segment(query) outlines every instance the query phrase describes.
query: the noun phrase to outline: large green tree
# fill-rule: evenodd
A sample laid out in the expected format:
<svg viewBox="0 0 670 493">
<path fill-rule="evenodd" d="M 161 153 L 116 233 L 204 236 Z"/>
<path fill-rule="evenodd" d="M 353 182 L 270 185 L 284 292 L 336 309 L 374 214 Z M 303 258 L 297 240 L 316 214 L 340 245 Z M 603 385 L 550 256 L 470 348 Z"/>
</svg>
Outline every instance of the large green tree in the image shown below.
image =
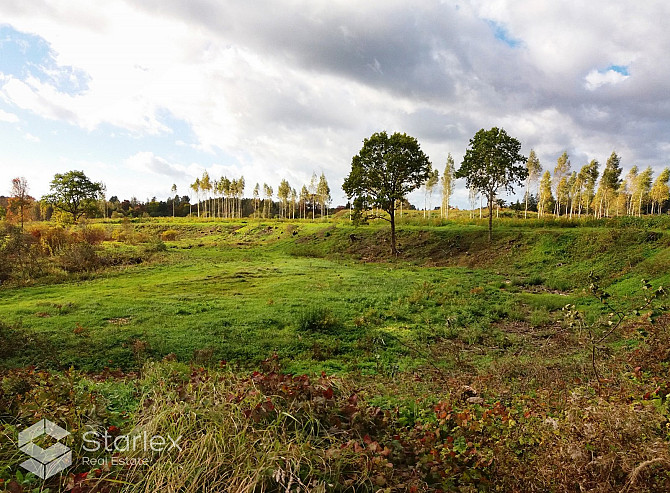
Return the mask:
<svg viewBox="0 0 670 493">
<path fill-rule="evenodd" d="M 528 172 L 525 166 L 527 158 L 520 154 L 521 145 L 518 140 L 508 135 L 504 130 L 494 127 L 487 131 L 483 129 L 479 130 L 471 140 L 459 169 L 455 174 L 455 178 L 465 178 L 467 188 L 476 190 L 487 198 L 489 213 L 489 241 L 491 238 L 492 230 L 493 204 L 497 194 L 501 189 L 512 193 L 514 185 L 521 184 L 526 179 Z"/>
<path fill-rule="evenodd" d="M 87 213 L 93 213 L 97 208 L 97 201 L 98 195 L 103 186 L 101 183 L 92 181 L 85 175 L 83 171 L 70 171 L 63 174 L 55 174 L 53 179 L 50 184 L 50 193 L 44 196 L 43 200 L 62 212 L 70 214 L 75 222 L 82 216 Z"/>
<path fill-rule="evenodd" d="M 385 131 L 374 134 L 363 142 L 363 146 L 358 154 L 352 158 L 351 172 L 344 181 L 343 188 L 349 199 L 355 198 L 354 203 L 359 212 L 364 204 L 375 206 L 387 213 L 389 217 L 379 216 L 391 223 L 391 253 L 397 255 L 395 223 L 395 213 L 396 201 L 401 201 L 406 195 L 420 187 L 428 179 L 431 169 L 431 163 L 420 147 L 416 139 L 404 133 L 395 133 L 389 137 Z"/>
</svg>

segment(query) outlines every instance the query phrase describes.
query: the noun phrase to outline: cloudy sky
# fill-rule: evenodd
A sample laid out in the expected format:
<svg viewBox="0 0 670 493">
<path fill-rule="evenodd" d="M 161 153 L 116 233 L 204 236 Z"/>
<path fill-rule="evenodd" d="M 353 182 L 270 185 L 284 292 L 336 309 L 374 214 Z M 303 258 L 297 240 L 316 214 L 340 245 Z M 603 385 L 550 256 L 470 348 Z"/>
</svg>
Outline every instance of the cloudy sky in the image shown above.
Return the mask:
<svg viewBox="0 0 670 493">
<path fill-rule="evenodd" d="M 449 151 L 459 164 L 469 140 L 478 129 L 499 126 L 522 142 L 525 155 L 534 147 L 544 167 L 552 170 L 559 155 L 566 149 L 575 169 L 594 157 L 603 164 L 614 149 L 625 167 L 651 165 L 657 170 L 667 165 L 670 148 L 670 65 L 668 61 L 670 4 L 662 0 L 553 1 L 475 0 L 450 1 L 246 0 L 37 0 L 29 2 L 0 1 L 0 194 L 8 194 L 12 177 L 26 176 L 34 196 L 45 194 L 53 174 L 78 168 L 107 185 L 108 195 L 166 198 L 174 182 L 182 195 L 205 169 L 215 178 L 245 176 L 248 196 L 255 182 L 276 186 L 285 177 L 298 190 L 314 172 L 327 174 L 335 205 L 346 201 L 340 187 L 364 138 L 379 130 L 406 132 L 416 137 L 436 168 L 442 170 Z M 461 183 L 456 192 L 456 204 L 465 208 L 468 196 Z M 420 205 L 422 196 L 415 194 L 411 201 Z"/>
</svg>

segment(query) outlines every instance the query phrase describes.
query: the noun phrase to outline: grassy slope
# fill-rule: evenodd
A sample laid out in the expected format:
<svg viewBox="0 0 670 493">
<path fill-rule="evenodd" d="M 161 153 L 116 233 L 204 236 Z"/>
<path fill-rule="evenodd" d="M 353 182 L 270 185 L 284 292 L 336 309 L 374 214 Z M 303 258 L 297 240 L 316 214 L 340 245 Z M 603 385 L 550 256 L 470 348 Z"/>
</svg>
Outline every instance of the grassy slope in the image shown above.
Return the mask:
<svg viewBox="0 0 670 493">
<path fill-rule="evenodd" d="M 355 228 L 349 224 L 301 223 L 149 223 L 136 224 L 136 228 L 152 235 L 171 227 L 181 232 L 177 241 L 170 243 L 165 262 L 110 272 L 85 281 L 3 290 L 0 318 L 48 341 L 59 363 L 98 370 L 105 366 L 130 368 L 147 356 L 161 357 L 174 352 L 180 360 L 189 360 L 196 350 L 212 350 L 212 358 L 253 366 L 276 350 L 290 371 L 347 370 L 373 371 L 414 367 L 433 357 L 419 349 L 435 338 L 512 348 L 520 339 L 505 329 L 505 323 L 525 323 L 534 327 L 549 326 L 561 317 L 560 310 L 567 303 L 593 304 L 581 294 L 592 269 L 623 298 L 634 294 L 642 276 L 666 283 L 668 275 L 667 239 L 662 233 L 636 229 L 618 231 L 611 228 L 544 229 L 511 227 L 498 229 L 490 246 L 480 226 L 455 224 L 435 228 L 403 226 L 399 236 L 402 259 L 387 259 L 388 230 L 377 225 Z M 304 333 L 297 330 L 297 322 L 309 307 L 327 307 L 335 323 L 330 333 Z M 9 364 L 32 363 L 30 355 Z"/>
</svg>

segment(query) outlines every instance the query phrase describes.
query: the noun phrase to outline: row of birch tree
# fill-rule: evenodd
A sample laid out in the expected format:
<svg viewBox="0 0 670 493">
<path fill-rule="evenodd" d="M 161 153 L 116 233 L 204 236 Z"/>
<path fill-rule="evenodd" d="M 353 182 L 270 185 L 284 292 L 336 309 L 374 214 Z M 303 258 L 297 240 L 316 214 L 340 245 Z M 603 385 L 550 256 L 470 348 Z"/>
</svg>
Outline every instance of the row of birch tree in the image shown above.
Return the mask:
<svg viewBox="0 0 670 493">
<path fill-rule="evenodd" d="M 626 175 L 622 176 L 621 158 L 614 151 L 609 157 L 601 174 L 599 162 L 595 159 L 573 171 L 567 151 L 558 158 L 552 175 L 548 169 L 544 171 L 534 151 L 531 151 L 527 163 L 529 173 L 526 185 L 526 204 L 534 186 L 538 186 L 537 191 L 537 208 L 539 218 L 551 213 L 557 216 L 580 217 L 585 214 L 597 218 L 627 215 L 632 216 L 640 216 L 644 214 L 660 214 L 663 206 L 670 198 L 670 169 L 666 167 L 655 178 L 651 166 L 641 170 L 636 166 L 632 166 Z"/>
<path fill-rule="evenodd" d="M 196 196 L 196 213 L 198 217 L 242 218 L 243 213 L 243 203 L 245 187 L 245 180 L 243 176 L 237 179 L 230 179 L 224 176 L 217 180 L 211 178 L 206 170 L 202 176 L 197 178 L 189 187 Z M 299 193 L 289 183 L 286 179 L 282 180 L 277 188 L 278 214 L 280 218 L 290 219 L 310 217 L 314 220 L 318 212 L 321 217 L 328 215 L 329 208 L 332 201 L 329 184 L 323 172 L 319 178 L 313 173 L 309 184 L 303 185 Z M 274 188 L 266 183 L 260 184 L 256 183 L 252 192 L 253 217 L 273 218 L 274 199 L 275 195 Z M 177 191 L 176 183 L 171 190 L 174 195 Z"/>
</svg>

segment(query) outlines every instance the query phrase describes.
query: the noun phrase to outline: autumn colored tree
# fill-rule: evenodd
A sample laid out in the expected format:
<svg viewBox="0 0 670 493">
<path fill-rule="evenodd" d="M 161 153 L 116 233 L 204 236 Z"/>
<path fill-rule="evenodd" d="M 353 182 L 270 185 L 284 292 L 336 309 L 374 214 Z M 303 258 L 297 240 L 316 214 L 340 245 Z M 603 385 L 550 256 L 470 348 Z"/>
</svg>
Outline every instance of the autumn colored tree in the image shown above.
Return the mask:
<svg viewBox="0 0 670 493">
<path fill-rule="evenodd" d="M 9 200 L 7 210 L 9 219 L 13 215 L 18 216 L 18 220 L 20 223 L 22 231 L 23 230 L 27 212 L 34 199 L 28 195 L 28 191 L 29 187 L 27 181 L 24 177 L 18 177 L 13 179 L 12 178 L 11 196 Z"/>
<path fill-rule="evenodd" d="M 661 213 L 663 204 L 670 199 L 670 187 L 667 185 L 670 180 L 670 168 L 665 167 L 661 172 L 654 182 L 651 188 L 650 195 L 652 202 L 651 213 L 654 214 L 654 205 L 656 206 L 657 214 Z"/>
<path fill-rule="evenodd" d="M 196 180 L 190 186 L 190 187 L 194 192 L 196 194 L 197 206 L 197 213 L 198 219 L 200 216 L 200 195 L 201 185 L 200 178 L 196 178 Z"/>
<path fill-rule="evenodd" d="M 540 183 L 539 189 L 538 208 L 538 216 L 542 218 L 547 211 L 552 209 L 554 203 L 554 199 L 552 191 L 551 174 L 547 169 L 542 176 Z"/>
</svg>

